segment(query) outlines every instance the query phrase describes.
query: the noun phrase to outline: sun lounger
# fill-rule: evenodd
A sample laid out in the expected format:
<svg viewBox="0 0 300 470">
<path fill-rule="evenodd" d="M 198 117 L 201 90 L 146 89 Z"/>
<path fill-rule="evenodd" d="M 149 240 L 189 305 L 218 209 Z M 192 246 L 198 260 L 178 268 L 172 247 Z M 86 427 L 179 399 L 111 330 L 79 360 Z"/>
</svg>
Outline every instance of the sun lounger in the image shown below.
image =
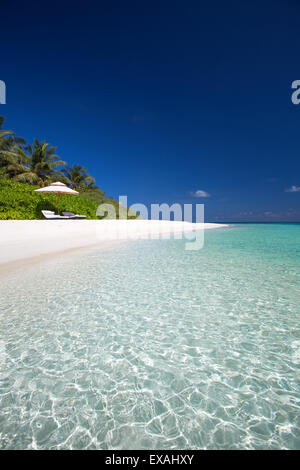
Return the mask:
<svg viewBox="0 0 300 470">
<path fill-rule="evenodd" d="M 71 218 L 82 219 L 86 219 L 86 216 L 84 215 L 79 215 L 72 212 L 62 212 L 63 216 L 67 216 Z"/>
<path fill-rule="evenodd" d="M 71 217 L 62 216 L 55 214 L 54 211 L 43 210 L 41 211 L 43 215 L 46 219 L 68 219 Z"/>
<path fill-rule="evenodd" d="M 58 215 L 53 212 L 55 211 L 42 210 L 41 212 L 46 219 L 68 219 L 85 219 L 86 217 L 87 216 L 82 216 L 69 212 L 63 212 L 63 215 Z"/>
<path fill-rule="evenodd" d="M 65 212 L 61 213 L 64 215 L 58 215 L 53 212 L 55 211 L 42 210 L 41 212 L 46 219 L 86 219 L 86 216 L 82 215 L 79 215 L 72 212 Z"/>
</svg>

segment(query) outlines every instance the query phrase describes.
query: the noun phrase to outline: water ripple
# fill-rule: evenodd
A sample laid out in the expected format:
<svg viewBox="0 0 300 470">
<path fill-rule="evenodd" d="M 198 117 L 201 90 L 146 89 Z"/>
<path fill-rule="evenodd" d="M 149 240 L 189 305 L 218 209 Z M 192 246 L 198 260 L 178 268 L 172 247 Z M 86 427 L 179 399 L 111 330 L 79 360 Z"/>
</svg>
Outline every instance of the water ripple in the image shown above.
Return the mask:
<svg viewBox="0 0 300 470">
<path fill-rule="evenodd" d="M 239 244 L 240 239 L 248 239 L 244 229 L 210 233 L 201 252 L 184 252 L 182 241 L 146 241 L 128 245 L 106 253 L 89 250 L 45 264 L 28 268 L 25 277 L 22 272 L 13 274 L 1 283 L 0 390 L 0 448 L 11 449 L 294 449 L 300 448 L 300 367 L 299 288 L 300 264 L 291 248 L 278 255 L 278 237 L 269 243 L 269 252 L 259 253 L 254 249 L 263 236 L 256 233 L 257 242 Z"/>
</svg>

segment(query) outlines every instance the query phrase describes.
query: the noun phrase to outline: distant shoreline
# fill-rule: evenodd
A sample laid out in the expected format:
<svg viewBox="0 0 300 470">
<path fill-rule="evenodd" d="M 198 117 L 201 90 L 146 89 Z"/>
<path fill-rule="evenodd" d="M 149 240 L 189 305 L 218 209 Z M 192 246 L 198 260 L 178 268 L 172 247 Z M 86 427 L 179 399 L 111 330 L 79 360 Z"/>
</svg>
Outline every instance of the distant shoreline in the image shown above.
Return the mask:
<svg viewBox="0 0 300 470">
<path fill-rule="evenodd" d="M 288 224 L 291 225 L 300 224 L 300 222 L 296 222 L 286 221 L 288 222 L 282 221 L 241 221 L 231 221 L 229 222 L 224 222 L 224 224 L 229 225 L 236 224 L 234 225 L 245 224 L 264 224 L 273 225 L 275 224 L 280 225 L 284 225 Z M 218 222 L 218 224 L 223 224 L 222 222 Z"/>
</svg>

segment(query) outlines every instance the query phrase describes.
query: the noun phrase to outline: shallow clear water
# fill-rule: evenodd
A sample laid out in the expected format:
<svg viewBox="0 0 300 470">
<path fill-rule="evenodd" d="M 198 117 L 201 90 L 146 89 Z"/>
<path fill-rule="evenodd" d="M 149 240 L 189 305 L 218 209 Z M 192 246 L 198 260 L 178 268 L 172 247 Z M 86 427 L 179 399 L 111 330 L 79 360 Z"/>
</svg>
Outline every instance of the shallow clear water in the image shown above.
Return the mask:
<svg viewBox="0 0 300 470">
<path fill-rule="evenodd" d="M 0 281 L 0 447 L 8 449 L 82 449 L 204 449 L 300 449 L 300 331 L 299 316 L 300 292 L 300 225 L 245 225 L 205 232 L 205 247 L 199 251 L 184 251 L 184 240 L 155 240 L 130 242 L 107 252 L 91 249 L 29 267 Z"/>
</svg>

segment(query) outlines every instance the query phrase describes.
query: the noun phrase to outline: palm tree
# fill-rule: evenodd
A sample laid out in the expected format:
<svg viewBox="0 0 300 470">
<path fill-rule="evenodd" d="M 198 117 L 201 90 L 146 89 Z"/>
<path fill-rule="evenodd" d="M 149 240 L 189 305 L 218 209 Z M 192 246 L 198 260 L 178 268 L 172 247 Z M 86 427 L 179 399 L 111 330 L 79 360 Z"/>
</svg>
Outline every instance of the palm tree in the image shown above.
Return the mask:
<svg viewBox="0 0 300 470">
<path fill-rule="evenodd" d="M 17 176 L 27 173 L 29 170 L 29 158 L 23 151 L 21 147 L 15 146 L 10 149 L 0 151 L 2 159 L 1 158 L 2 164 L 2 173 L 5 177 L 10 178 L 16 180 Z M 36 184 L 37 179 L 31 182 Z M 29 178 L 25 181 L 29 182 Z"/>
<path fill-rule="evenodd" d="M 3 130 L 3 124 L 5 120 L 6 119 L 2 116 L 0 116 L 0 151 L 4 149 L 8 149 L 7 142 L 8 137 L 13 135 L 13 132 L 11 131 L 7 131 Z"/>
<path fill-rule="evenodd" d="M 3 130 L 3 126 L 5 119 L 3 116 L 0 116 L 0 178 L 9 178 L 15 174 L 15 168 L 17 165 L 15 158 L 14 153 L 12 149 L 17 145 L 21 146 L 26 144 L 25 139 L 15 136 L 14 131 L 7 130 Z M 18 164 L 24 163 L 19 161 Z"/>
<path fill-rule="evenodd" d="M 56 168 L 58 167 L 66 165 L 66 161 L 60 160 L 59 156 L 55 154 L 56 150 L 56 147 L 50 145 L 44 141 L 40 142 L 36 139 L 35 139 L 33 147 L 29 146 L 27 147 L 30 157 L 30 169 L 36 174 L 44 181 L 49 181 L 53 180 L 53 178 L 61 176 L 61 172 Z"/>
<path fill-rule="evenodd" d="M 62 173 L 55 168 L 67 164 L 63 161 L 55 154 L 56 147 L 50 146 L 45 141 L 39 142 L 36 138 L 33 145 L 33 146 L 28 145 L 25 149 L 20 145 L 13 145 L 9 151 L 5 150 L 1 152 L 6 160 L 7 163 L 6 168 L 9 175 L 14 181 L 25 182 L 32 184 L 38 184 L 42 186 L 47 182 L 51 182 L 55 179 L 62 177 Z"/>
<path fill-rule="evenodd" d="M 19 137 L 15 136 L 13 131 L 9 130 L 3 130 L 3 125 L 6 119 L 2 116 L 0 116 L 0 153 L 4 150 L 8 151 L 13 145 L 17 144 L 21 145 L 25 145 L 26 143 L 24 139 Z M 2 156 L 1 153 L 0 156 Z"/>
<path fill-rule="evenodd" d="M 87 184 L 86 185 L 86 190 L 89 191 L 100 191 L 102 193 L 99 188 L 95 183 L 95 179 L 92 177 L 91 177 L 93 181 L 91 181 Z"/>
<path fill-rule="evenodd" d="M 99 188 L 95 184 L 95 179 L 87 173 L 87 169 L 78 165 L 73 165 L 72 167 L 68 166 L 68 167 L 62 169 L 62 172 L 69 181 L 69 183 L 73 189 L 85 189 L 94 190 Z"/>
</svg>

